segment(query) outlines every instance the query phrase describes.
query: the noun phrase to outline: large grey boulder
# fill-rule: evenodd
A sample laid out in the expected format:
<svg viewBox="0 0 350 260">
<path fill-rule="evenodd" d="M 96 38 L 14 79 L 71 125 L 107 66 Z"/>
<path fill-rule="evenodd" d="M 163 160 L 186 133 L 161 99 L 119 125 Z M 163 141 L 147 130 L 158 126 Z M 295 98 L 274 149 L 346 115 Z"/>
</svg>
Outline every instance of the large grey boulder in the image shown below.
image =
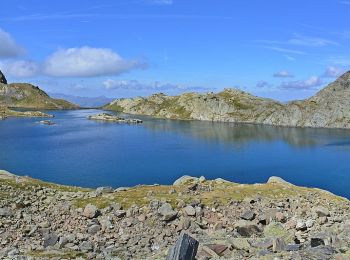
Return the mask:
<svg viewBox="0 0 350 260">
<path fill-rule="evenodd" d="M 174 220 L 177 216 L 177 212 L 173 210 L 171 205 L 169 203 L 165 203 L 158 209 L 158 213 L 162 216 L 164 221 L 169 221 Z"/>
<path fill-rule="evenodd" d="M 287 184 L 289 185 L 292 184 L 279 177 L 275 176 L 271 176 L 268 180 L 267 183 L 272 183 Z"/>
<path fill-rule="evenodd" d="M 89 219 L 96 218 L 100 213 L 100 212 L 98 208 L 95 205 L 89 204 L 84 208 L 82 215 L 86 217 L 87 218 L 91 218 Z"/>
<path fill-rule="evenodd" d="M 186 184 L 198 182 L 198 178 L 197 177 L 187 176 L 189 175 L 185 175 L 176 180 L 173 184 L 174 186 L 178 186 Z"/>
</svg>

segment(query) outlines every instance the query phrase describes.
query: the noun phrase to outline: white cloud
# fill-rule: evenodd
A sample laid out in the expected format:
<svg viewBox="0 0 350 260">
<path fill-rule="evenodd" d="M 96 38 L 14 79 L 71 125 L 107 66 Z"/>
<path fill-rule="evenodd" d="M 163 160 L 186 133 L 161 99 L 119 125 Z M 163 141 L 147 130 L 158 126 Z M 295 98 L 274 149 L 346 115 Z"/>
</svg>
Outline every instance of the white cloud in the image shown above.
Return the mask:
<svg viewBox="0 0 350 260">
<path fill-rule="evenodd" d="M 350 1 L 341 1 L 338 3 L 346 5 L 350 5 Z"/>
<path fill-rule="evenodd" d="M 294 54 L 301 55 L 305 54 L 305 52 L 291 49 L 278 47 L 272 46 L 265 46 L 265 48 L 273 50 L 278 52 L 290 54 Z"/>
<path fill-rule="evenodd" d="M 103 84 L 105 89 L 112 90 L 120 89 L 129 90 L 145 90 L 162 91 L 171 90 L 190 91 L 194 91 L 207 90 L 207 88 L 198 86 L 188 86 L 177 84 L 166 83 L 162 83 L 157 81 L 150 83 L 143 83 L 136 80 L 118 80 L 108 79 L 103 82 Z"/>
<path fill-rule="evenodd" d="M 322 80 L 319 78 L 321 77 L 313 76 L 305 80 L 291 81 L 287 82 L 283 82 L 280 86 L 281 89 L 295 89 L 297 90 L 310 89 L 314 88 L 323 84 Z"/>
<path fill-rule="evenodd" d="M 16 43 L 14 39 L 11 36 L 11 35 L 0 28 L 0 58 L 4 58 L 15 57 L 20 55 L 24 53 L 24 49 Z"/>
<path fill-rule="evenodd" d="M 328 66 L 325 71 L 324 73 L 324 77 L 334 77 L 336 78 L 340 76 L 347 71 L 346 70 L 346 69 L 342 67 L 332 66 Z"/>
<path fill-rule="evenodd" d="M 25 60 L 17 60 L 15 61 L 10 61 L 2 62 L 1 61 L 0 66 L 3 70 L 5 74 L 20 78 L 31 77 L 36 76 L 39 72 L 40 71 L 40 67 L 36 62 Z"/>
<path fill-rule="evenodd" d="M 116 53 L 109 49 L 86 47 L 63 49 L 58 50 L 46 59 L 43 64 L 43 72 L 45 75 L 57 77 L 90 77 L 108 75 L 118 75 L 136 68 L 141 68 L 145 66 L 145 64 L 137 60 L 125 60 Z"/>
<path fill-rule="evenodd" d="M 286 78 L 294 77 L 295 76 L 290 73 L 291 72 L 285 71 L 281 71 L 277 72 L 273 74 L 273 77 Z"/>
</svg>

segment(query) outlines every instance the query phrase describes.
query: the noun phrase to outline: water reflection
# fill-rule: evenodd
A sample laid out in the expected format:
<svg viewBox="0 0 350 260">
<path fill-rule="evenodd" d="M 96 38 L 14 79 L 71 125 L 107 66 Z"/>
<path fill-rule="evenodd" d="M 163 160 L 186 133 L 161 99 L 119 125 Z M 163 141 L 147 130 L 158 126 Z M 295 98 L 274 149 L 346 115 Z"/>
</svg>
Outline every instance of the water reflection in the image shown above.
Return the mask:
<svg viewBox="0 0 350 260">
<path fill-rule="evenodd" d="M 268 126 L 249 124 L 223 123 L 211 122 L 190 121 L 164 120 L 144 118 L 145 121 L 144 126 L 152 131 L 171 132 L 175 132 L 178 134 L 189 135 L 193 138 L 204 140 L 208 142 L 223 143 L 229 143 L 238 146 L 250 143 L 251 142 L 270 142 L 283 141 L 294 147 L 313 147 L 319 145 L 332 145 L 336 146 L 341 145 L 349 145 L 350 142 L 344 142 L 343 138 L 350 138 L 350 130 L 336 129 L 323 129 L 303 128 L 281 127 Z M 340 139 L 343 141 L 336 141 Z"/>
</svg>

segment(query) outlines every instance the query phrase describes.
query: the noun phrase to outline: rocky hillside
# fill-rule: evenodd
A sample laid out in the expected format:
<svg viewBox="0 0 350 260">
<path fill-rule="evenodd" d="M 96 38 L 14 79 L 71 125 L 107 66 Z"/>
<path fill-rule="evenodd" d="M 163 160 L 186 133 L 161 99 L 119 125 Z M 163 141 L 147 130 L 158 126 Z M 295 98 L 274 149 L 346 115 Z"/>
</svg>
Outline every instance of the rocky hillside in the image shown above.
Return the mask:
<svg viewBox="0 0 350 260">
<path fill-rule="evenodd" d="M 4 75 L 0 71 L 0 106 L 7 107 L 17 108 L 36 109 L 74 109 L 79 107 L 76 105 L 61 99 L 53 99 L 43 91 L 37 87 L 30 84 L 24 83 L 17 83 L 7 84 L 7 81 Z"/>
<path fill-rule="evenodd" d="M 350 259 L 350 201 L 321 190 L 294 186 L 274 176 L 266 184 L 244 185 L 233 183 L 220 179 L 209 181 L 204 178 L 182 177 L 171 186 L 142 186 L 114 189 L 107 187 L 102 187 L 95 190 L 63 186 L 43 182 L 26 177 L 20 177 L 0 170 L 0 259 L 164 259 L 179 237 L 180 232 L 186 231 L 200 243 L 195 259 Z"/>
<path fill-rule="evenodd" d="M 270 99 L 260 98 L 236 89 L 227 89 L 219 93 L 208 93 L 204 94 L 192 93 L 188 93 L 177 96 L 167 96 L 163 94 L 156 94 L 146 98 L 140 97 L 129 99 L 117 99 L 104 108 L 116 111 L 133 114 L 151 115 L 162 118 L 186 119 L 231 122 L 253 123 L 286 126 L 311 127 L 344 128 L 350 128 L 350 72 L 347 72 L 338 79 L 312 97 L 308 99 L 300 101 L 295 101 L 285 104 Z"/>
</svg>

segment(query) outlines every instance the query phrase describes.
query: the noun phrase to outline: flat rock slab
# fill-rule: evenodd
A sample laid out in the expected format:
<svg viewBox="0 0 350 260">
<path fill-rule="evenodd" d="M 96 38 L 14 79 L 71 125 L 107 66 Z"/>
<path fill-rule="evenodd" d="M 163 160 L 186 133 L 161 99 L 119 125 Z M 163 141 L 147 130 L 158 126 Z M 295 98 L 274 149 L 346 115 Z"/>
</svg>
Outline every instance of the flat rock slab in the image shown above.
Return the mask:
<svg viewBox="0 0 350 260">
<path fill-rule="evenodd" d="M 182 231 L 179 238 L 174 246 L 170 251 L 166 259 L 167 260 L 194 260 L 198 250 L 199 242 L 188 234 Z"/>
</svg>

